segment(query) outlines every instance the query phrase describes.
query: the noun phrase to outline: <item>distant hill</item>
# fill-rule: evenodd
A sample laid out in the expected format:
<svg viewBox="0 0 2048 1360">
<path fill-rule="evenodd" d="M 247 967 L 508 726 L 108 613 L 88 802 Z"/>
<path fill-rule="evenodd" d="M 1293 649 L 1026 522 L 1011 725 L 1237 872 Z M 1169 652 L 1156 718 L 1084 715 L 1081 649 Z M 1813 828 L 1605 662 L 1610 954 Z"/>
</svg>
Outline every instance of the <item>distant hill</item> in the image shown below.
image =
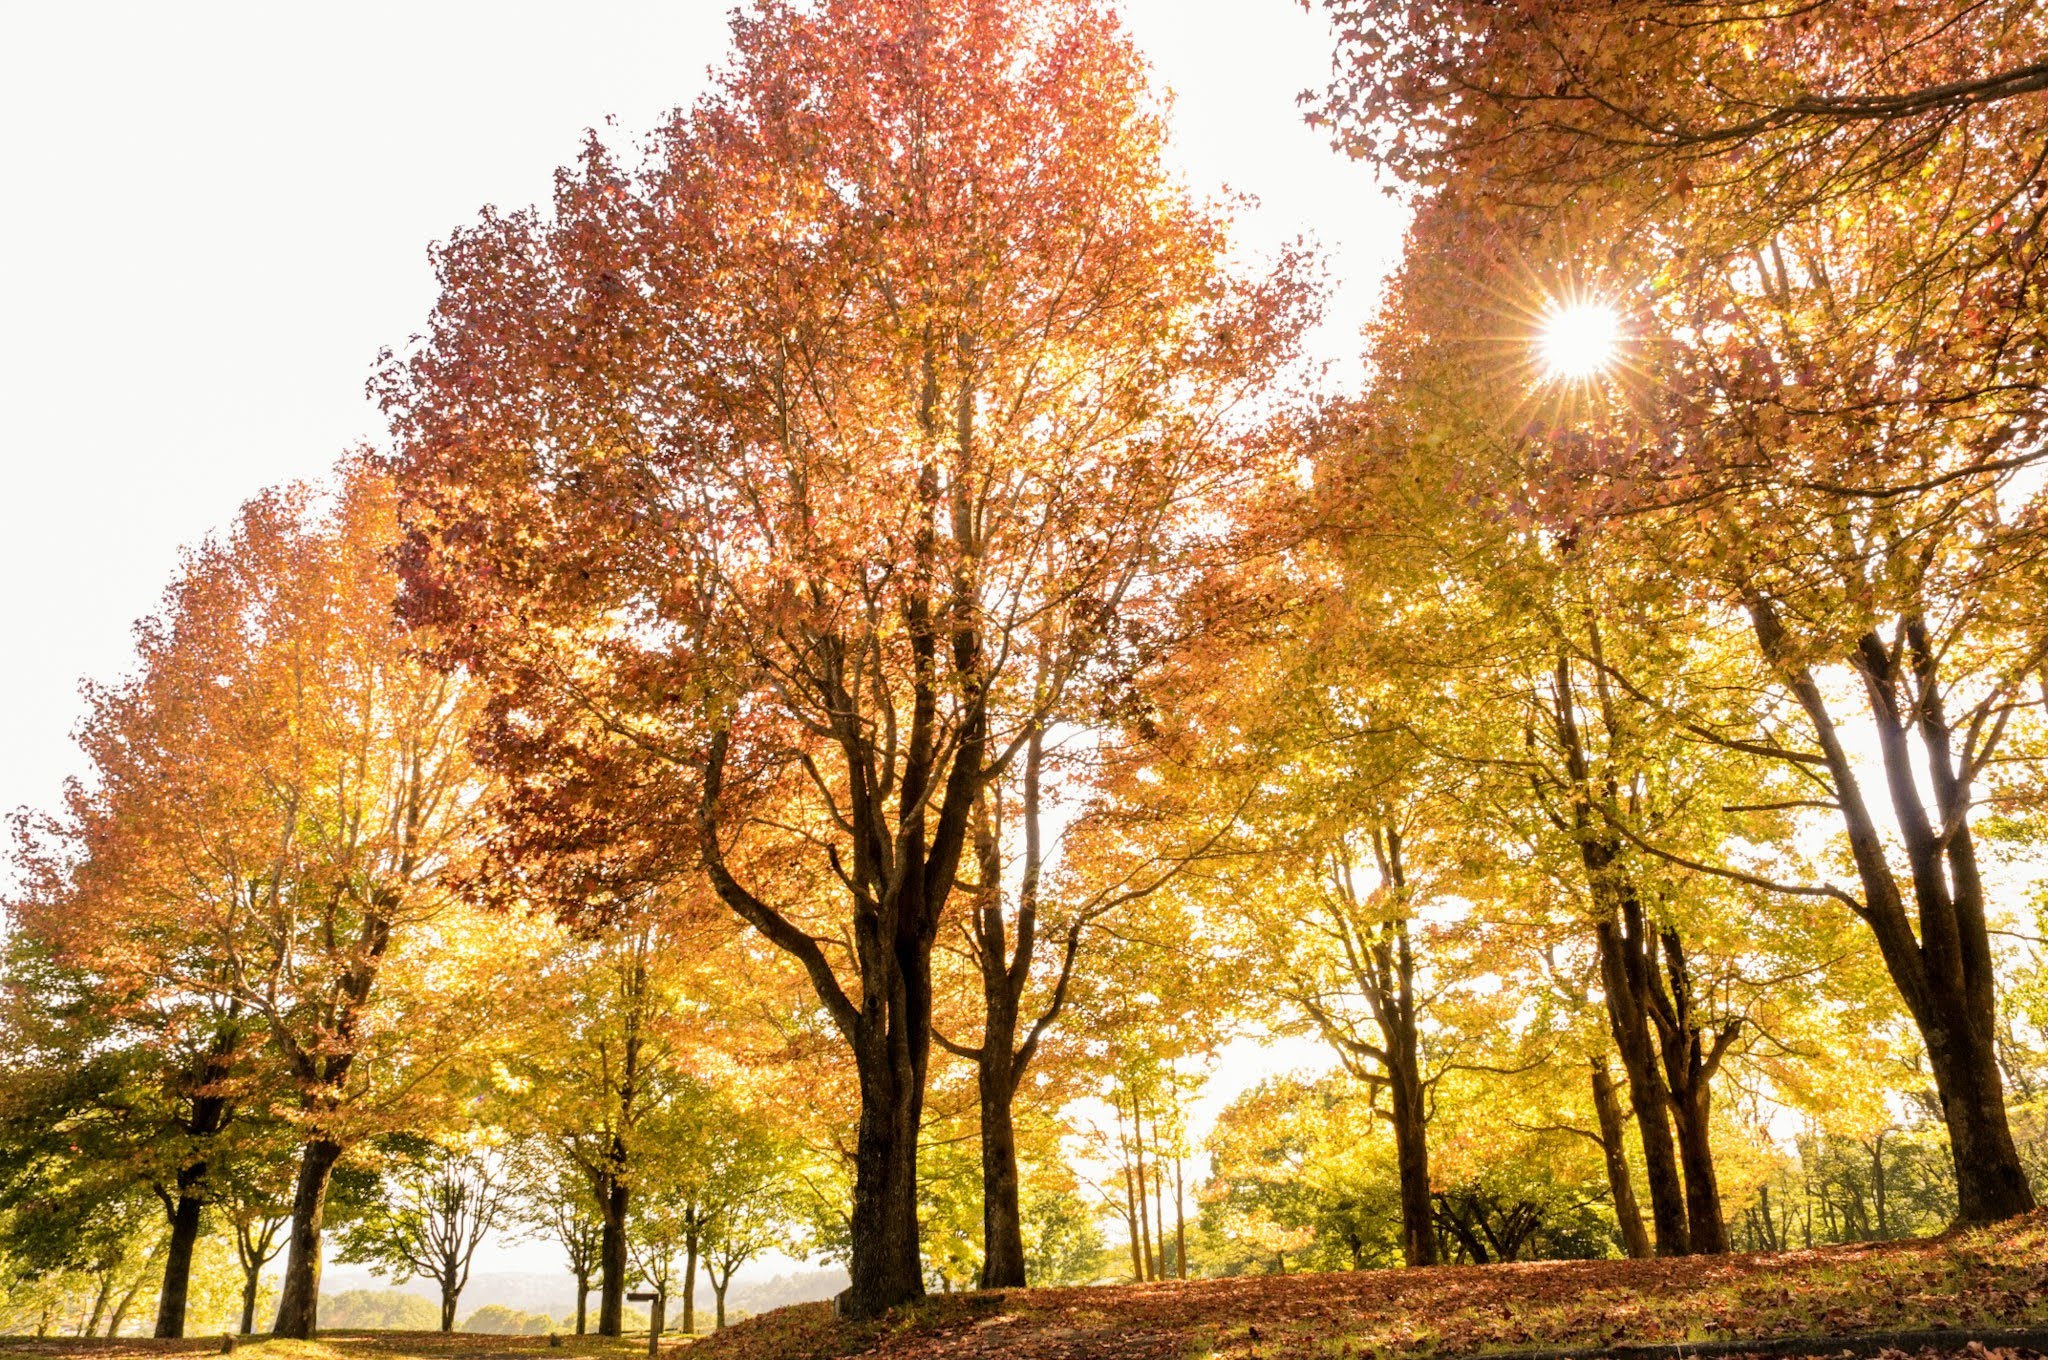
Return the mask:
<svg viewBox="0 0 2048 1360">
<path fill-rule="evenodd" d="M 829 1300 L 848 1287 L 849 1278 L 842 1269 L 835 1268 L 801 1271 L 777 1276 L 765 1282 L 735 1282 L 728 1295 L 728 1312 L 757 1315 L 779 1307 Z"/>
<path fill-rule="evenodd" d="M 320 1316 L 321 1326 L 340 1329 L 433 1329 L 439 1326 L 439 1289 L 430 1281 L 414 1279 L 396 1286 L 360 1267 L 338 1266 L 326 1270 Z M 458 1318 L 466 1320 L 487 1309 L 488 1330 L 496 1330 L 507 1316 L 541 1315 L 574 1323 L 575 1303 L 572 1280 L 564 1274 L 493 1272 L 475 1275 L 460 1297 Z M 839 1268 L 787 1272 L 764 1281 L 736 1280 L 728 1296 L 729 1315 L 756 1315 L 784 1306 L 828 1300 L 846 1288 L 849 1277 Z M 712 1296 L 708 1280 L 699 1280 L 699 1299 L 708 1319 Z M 352 1320 L 359 1316 L 369 1318 L 397 1317 L 402 1308 L 404 1317 L 425 1321 Z M 595 1322 L 597 1298 L 594 1290 L 589 1301 L 591 1323 Z M 459 1321 L 461 1330 L 487 1330 Z"/>
<path fill-rule="evenodd" d="M 438 1302 L 401 1290 L 387 1288 L 378 1290 L 356 1289 L 333 1293 L 322 1293 L 319 1306 L 319 1323 L 324 1328 L 342 1330 L 436 1330 L 441 1323 Z"/>
</svg>

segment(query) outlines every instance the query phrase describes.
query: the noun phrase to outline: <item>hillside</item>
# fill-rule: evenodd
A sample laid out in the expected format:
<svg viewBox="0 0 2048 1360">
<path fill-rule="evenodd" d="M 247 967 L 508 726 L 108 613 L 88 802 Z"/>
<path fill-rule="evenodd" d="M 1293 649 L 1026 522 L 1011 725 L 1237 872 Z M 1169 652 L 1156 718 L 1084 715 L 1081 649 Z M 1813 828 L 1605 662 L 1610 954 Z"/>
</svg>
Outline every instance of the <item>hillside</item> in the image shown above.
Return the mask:
<svg viewBox="0 0 2048 1360">
<path fill-rule="evenodd" d="M 782 1309 L 685 1346 L 691 1360 L 1264 1360 L 1421 1360 L 1504 1352 L 1851 1337 L 1881 1332 L 1973 1332 L 2048 1327 L 2048 1211 L 2002 1227 L 1923 1240 L 1763 1255 L 1639 1262 L 1560 1262 L 1230 1279 L 941 1297 L 879 1323 L 841 1324 L 822 1303 Z M 551 1360 L 644 1354 L 644 1340 L 565 1339 L 552 1349 L 545 1338 L 384 1334 L 330 1335 L 315 1343 L 253 1343 L 235 1350 L 245 1360 L 494 1360 L 532 1356 Z M 90 1356 L 99 1359 L 215 1352 L 220 1341 L 40 1341 L 0 1339 L 0 1356 Z M 1834 1354 L 1840 1347 L 1816 1344 L 1810 1354 Z"/>
<path fill-rule="evenodd" d="M 1894 1330 L 2015 1328 L 2048 1324 L 2048 1212 L 2003 1227 L 1927 1240 L 1786 1253 L 1640 1262 L 1557 1262 L 1194 1281 L 1110 1288 L 1042 1290 L 933 1299 L 906 1318 L 856 1326 L 836 1323 L 824 1306 L 794 1308 L 748 1321 L 693 1348 L 692 1360 L 813 1360 L 858 1355 L 867 1360 L 1170 1360 L 1194 1357 L 1241 1360 L 1387 1360 L 1506 1351 L 1844 1335 Z"/>
</svg>

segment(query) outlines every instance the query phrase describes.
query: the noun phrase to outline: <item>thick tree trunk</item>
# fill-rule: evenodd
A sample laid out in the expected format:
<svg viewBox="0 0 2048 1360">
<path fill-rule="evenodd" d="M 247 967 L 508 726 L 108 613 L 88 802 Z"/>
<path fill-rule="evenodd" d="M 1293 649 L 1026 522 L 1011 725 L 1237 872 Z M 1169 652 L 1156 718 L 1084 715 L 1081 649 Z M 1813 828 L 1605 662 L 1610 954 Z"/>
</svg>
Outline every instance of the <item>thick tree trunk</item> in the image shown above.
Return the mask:
<svg viewBox="0 0 2048 1360">
<path fill-rule="evenodd" d="M 1437 1265 L 1434 1213 L 1430 1180 L 1425 1100 L 1419 1077 L 1412 1064 L 1417 1055 L 1412 1051 L 1403 1054 L 1404 1061 L 1390 1072 L 1389 1090 L 1396 1146 L 1402 1225 L 1403 1261 L 1412 1268 Z"/>
<path fill-rule="evenodd" d="M 897 1052 L 872 1055 L 861 1063 L 862 1102 L 855 1154 L 855 1180 L 851 1219 L 850 1285 L 838 1298 L 840 1314 L 855 1319 L 872 1318 L 924 1296 L 917 1211 L 918 1138 L 924 1093 L 924 1065 L 929 1050 L 917 1053 L 913 1063 L 909 1045 L 899 1042 L 886 1045 Z M 926 992 L 923 1012 L 928 1030 L 930 993 Z"/>
<path fill-rule="evenodd" d="M 985 1041 L 985 1058 L 979 1069 L 981 1112 L 981 1141 L 985 1255 L 979 1286 L 985 1289 L 1022 1288 L 1026 1283 L 1018 1165 L 1013 1109 L 1015 1086 L 1009 1067 L 998 1055 L 1013 1051 L 1010 1040 L 990 1034 Z"/>
<path fill-rule="evenodd" d="M 629 1188 L 621 1176 L 608 1177 L 601 1201 L 603 1217 L 600 1240 L 600 1290 L 599 1335 L 611 1337 L 622 1336 L 624 1303 L 628 1274 L 628 1250 L 627 1221 L 629 1205 Z"/>
<path fill-rule="evenodd" d="M 1946 1008 L 1940 1019 L 1922 1024 L 1955 1166 L 1961 1217 L 1967 1222 L 1988 1224 L 2031 1211 L 2036 1202 L 2011 1135 L 1992 1026 L 1975 1024 L 1960 1002 Z"/>
<path fill-rule="evenodd" d="M 160 1290 L 154 1336 L 166 1339 L 182 1338 L 184 1333 L 193 1256 L 199 1236 L 204 1203 L 202 1188 L 207 1172 L 206 1163 L 200 1162 L 180 1169 L 177 1176 L 177 1194 L 170 1210 L 164 1273 Z"/>
<path fill-rule="evenodd" d="M 334 1167 L 345 1149 L 337 1142 L 321 1136 L 305 1144 L 295 1188 L 282 1293 L 273 1331 L 276 1336 L 311 1341 L 316 1333 L 325 1202 Z"/>
<path fill-rule="evenodd" d="M 1710 1093 L 1704 1081 L 1685 1100 L 1674 1099 L 1674 1112 L 1685 1186 L 1690 1247 L 1695 1254 L 1722 1254 L 1729 1250 L 1710 1138 Z"/>
<path fill-rule="evenodd" d="M 1591 1083 L 1611 1197 L 1625 1250 L 1631 1259 L 1646 1259 L 1652 1255 L 1651 1241 L 1642 1218 L 1627 1160 L 1624 1119 L 1613 1083 L 1603 1060 L 1594 1059 L 1591 1070 Z"/>
</svg>

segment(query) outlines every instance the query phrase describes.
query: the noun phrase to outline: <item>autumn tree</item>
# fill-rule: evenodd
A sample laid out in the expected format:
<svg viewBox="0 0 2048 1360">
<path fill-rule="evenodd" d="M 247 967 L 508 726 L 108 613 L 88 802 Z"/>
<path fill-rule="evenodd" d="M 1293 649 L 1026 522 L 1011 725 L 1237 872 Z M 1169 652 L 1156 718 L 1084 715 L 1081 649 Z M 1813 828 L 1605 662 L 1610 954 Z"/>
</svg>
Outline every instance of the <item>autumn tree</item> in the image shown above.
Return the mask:
<svg viewBox="0 0 2048 1360">
<path fill-rule="evenodd" d="M 516 989 L 519 922 L 502 922 L 488 948 L 467 933 L 444 876 L 473 849 L 483 793 L 463 743 L 474 700 L 464 678 L 423 666 L 393 608 L 394 503 L 387 482 L 353 459 L 329 489 L 305 484 L 265 494 L 246 505 L 232 532 L 191 551 L 159 614 L 139 625 L 136 675 L 98 695 L 86 732 L 96 780 L 73 801 L 83 847 L 71 876 L 67 945 L 80 959 L 121 962 L 164 995 L 204 997 L 261 1023 L 302 1141 L 278 1332 L 305 1337 L 314 1329 L 324 1203 L 335 1168 L 351 1145 L 391 1124 L 425 1121 L 450 1089 L 442 1079 Z"/>
<path fill-rule="evenodd" d="M 439 252 L 443 291 L 428 337 L 382 383 L 408 497 L 407 616 L 440 631 L 445 654 L 489 673 L 497 696 L 486 745 L 518 790 L 506 809 L 532 843 L 594 875 L 703 874 L 724 903 L 804 968 L 862 1082 L 848 1313 L 866 1316 L 921 1294 L 915 1223 L 916 1134 L 930 1054 L 930 959 L 985 790 L 1101 676 L 1142 668 L 1173 639 L 1152 629 L 1185 561 L 1214 547 L 1217 506 L 1264 467 L 1259 449 L 1238 439 L 1253 396 L 1287 357 L 1309 294 L 1290 271 L 1247 282 L 1226 271 L 1224 215 L 1193 200 L 1163 166 L 1164 129 L 1140 60 L 1109 15 L 1083 0 L 834 0 L 810 6 L 763 2 L 735 21 L 735 55 L 708 96 L 663 128 L 635 173 L 597 147 L 561 178 L 552 213 L 488 218 Z"/>
<path fill-rule="evenodd" d="M 488 1235 L 507 1225 L 509 1188 L 501 1157 L 475 1136 L 447 1147 L 427 1140 L 406 1140 L 381 1176 L 379 1191 L 341 1233 L 341 1260 L 367 1263 L 399 1284 L 416 1276 L 433 1281 L 440 1291 L 440 1330 L 453 1331 L 460 1294 L 467 1285 L 475 1252 Z"/>
<path fill-rule="evenodd" d="M 1713 582 L 1714 598 L 1694 602 L 1745 632 L 1768 704 L 1695 724 L 1697 736 L 1763 754 L 1837 820 L 1856 884 L 1780 881 L 1788 896 L 1821 894 L 1866 921 L 1931 1056 L 1968 1220 L 2004 1218 L 2034 1203 L 2012 1139 L 1996 1057 L 1997 979 L 1972 810 L 2004 770 L 2039 761 L 2029 730 L 2043 638 L 2022 581 L 2038 558 L 2038 497 L 2026 471 L 2039 462 L 2040 279 L 2038 160 L 2047 130 L 2036 98 L 2039 17 L 2023 6 L 1934 5 L 1908 15 L 1851 3 L 1790 7 L 1565 4 L 1499 8 L 1365 3 L 1333 5 L 1343 24 L 1339 77 L 1321 111 L 1349 147 L 1441 192 L 1446 215 L 1465 224 L 1430 247 L 1459 253 L 1529 320 L 1571 287 L 1622 310 L 1641 342 L 1619 400 L 1556 413 L 1528 450 L 1530 499 L 1569 534 L 1600 523 L 1676 576 Z M 1878 731 L 1874 760 L 1864 761 L 1846 738 L 1854 716 Z M 1479 309 L 1511 324 L 1513 305 Z"/>
</svg>

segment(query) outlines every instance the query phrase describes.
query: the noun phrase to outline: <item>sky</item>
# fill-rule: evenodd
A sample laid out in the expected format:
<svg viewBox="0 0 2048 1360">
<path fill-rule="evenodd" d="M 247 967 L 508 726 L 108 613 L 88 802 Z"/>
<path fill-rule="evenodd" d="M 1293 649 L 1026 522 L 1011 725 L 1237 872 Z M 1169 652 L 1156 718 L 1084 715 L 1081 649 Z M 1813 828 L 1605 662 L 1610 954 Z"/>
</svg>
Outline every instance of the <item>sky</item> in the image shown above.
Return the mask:
<svg viewBox="0 0 2048 1360">
<path fill-rule="evenodd" d="M 228 521 L 241 501 L 268 485 L 322 473 L 345 448 L 383 435 L 363 388 L 380 346 L 400 347 L 422 325 L 434 295 L 426 248 L 490 204 L 509 210 L 546 198 L 553 169 L 573 156 L 585 130 L 612 120 L 622 141 L 695 97 L 725 47 L 728 0 L 579 0 L 575 5 L 493 0 L 353 0 L 348 4 L 71 1 L 0 6 L 0 271 L 0 739 L 0 810 L 52 806 L 80 762 L 72 742 L 82 678 L 116 679 L 129 664 L 131 622 L 150 612 L 187 546 Z M 1242 239 L 1259 251 L 1308 233 L 1323 250 L 1336 290 L 1319 346 L 1343 374 L 1355 372 L 1359 329 L 1399 248 L 1405 218 L 1364 169 L 1337 156 L 1301 120 L 1294 98 L 1322 81 L 1331 57 L 1327 27 L 1293 0 L 1124 0 L 1125 21 L 1175 97 L 1176 153 L 1196 186 L 1254 194 Z M 1257 1073 L 1257 1054 L 1232 1058 L 1233 1086 Z M 527 1269 L 531 1252 L 502 1251 L 498 1265 Z"/>
</svg>

